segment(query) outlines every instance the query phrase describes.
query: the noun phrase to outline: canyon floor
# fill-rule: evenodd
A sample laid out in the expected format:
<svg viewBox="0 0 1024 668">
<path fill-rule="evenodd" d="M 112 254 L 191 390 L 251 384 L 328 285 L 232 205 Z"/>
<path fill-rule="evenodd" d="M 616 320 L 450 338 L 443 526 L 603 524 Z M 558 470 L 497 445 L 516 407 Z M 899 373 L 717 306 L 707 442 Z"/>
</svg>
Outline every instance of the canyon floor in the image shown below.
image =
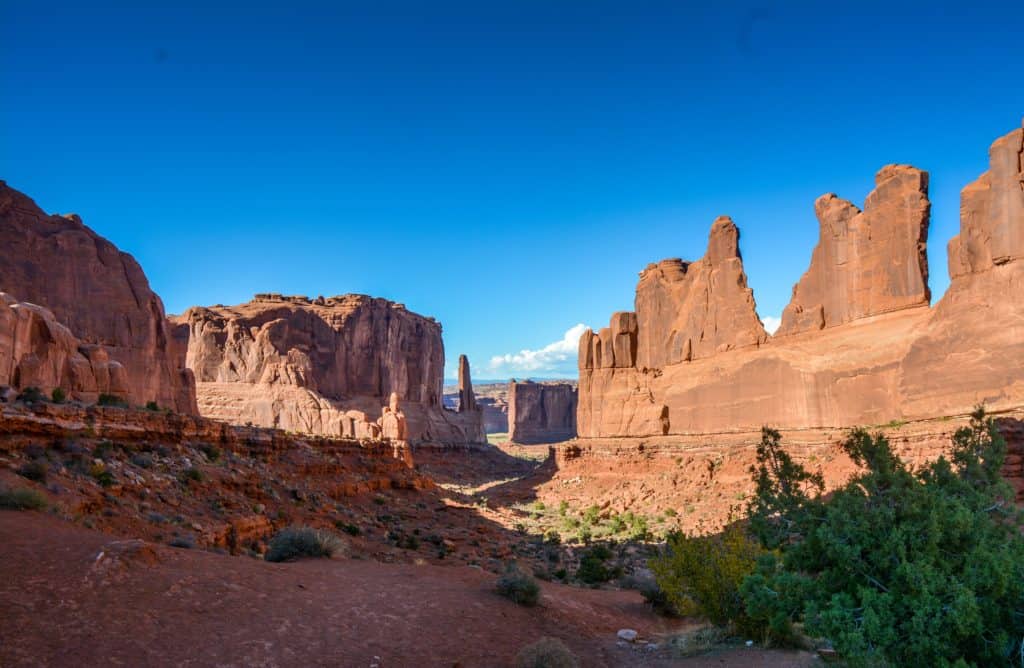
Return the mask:
<svg viewBox="0 0 1024 668">
<path fill-rule="evenodd" d="M 584 666 L 798 666 L 819 661 L 809 653 L 749 648 L 740 642 L 697 657 L 678 658 L 668 644 L 671 636 L 700 627 L 700 621 L 657 616 L 637 591 L 613 582 L 596 589 L 569 582 L 583 546 L 542 539 L 542 533 L 573 525 L 578 509 L 538 511 L 538 488 L 548 500 L 561 487 L 548 446 L 418 450 L 416 471 L 406 473 L 358 452 L 335 449 L 326 454 L 305 443 L 272 455 L 235 445 L 211 458 L 196 444 L 111 443 L 97 438 L 35 439 L 32 445 L 8 435 L 0 446 L 0 486 L 33 488 L 48 496 L 49 511 L 0 511 L 0 610 L 0 665 L 391 666 L 507 666 L 520 648 L 545 636 L 562 638 Z M 344 527 L 345 553 L 329 559 L 269 563 L 258 557 L 271 530 L 293 524 Z M 494 593 L 496 575 L 510 558 L 547 574 L 537 608 L 520 607 Z M 627 575 L 641 571 L 651 545 L 622 539 L 615 556 Z M 45 482 L 25 478 L 29 462 L 48 467 Z M 645 642 L 620 643 L 615 632 L 635 628 Z M 82 458 L 93 465 L 84 474 L 75 461 Z M 95 474 L 100 462 L 114 480 Z M 200 469 L 199 480 L 181 474 Z"/>
</svg>

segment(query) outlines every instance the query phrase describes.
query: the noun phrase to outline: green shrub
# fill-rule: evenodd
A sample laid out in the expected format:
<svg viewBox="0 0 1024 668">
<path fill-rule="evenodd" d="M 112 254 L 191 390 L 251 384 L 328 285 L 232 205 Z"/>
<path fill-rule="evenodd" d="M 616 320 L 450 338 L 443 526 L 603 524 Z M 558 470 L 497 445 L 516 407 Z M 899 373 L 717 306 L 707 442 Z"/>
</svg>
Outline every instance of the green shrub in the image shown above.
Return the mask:
<svg viewBox="0 0 1024 668">
<path fill-rule="evenodd" d="M 605 545 L 597 545 L 585 551 L 581 558 L 576 574 L 577 579 L 587 584 L 598 584 L 606 582 L 621 575 L 621 569 L 611 569 L 607 567 L 605 562 L 613 556 L 611 552 Z"/>
<path fill-rule="evenodd" d="M 622 516 L 618 515 L 613 515 L 610 519 L 608 526 L 610 533 L 614 535 L 623 533 L 627 527 L 626 523 Z"/>
<path fill-rule="evenodd" d="M 748 535 L 744 527 L 737 522 L 731 522 L 721 533 L 712 535 L 687 535 L 681 532 L 670 532 L 664 551 L 650 562 L 658 585 L 674 608 L 684 614 L 696 614 L 704 617 L 717 626 L 731 626 L 742 633 L 753 633 L 758 630 L 747 616 L 740 589 L 746 577 L 754 571 L 759 557 L 763 552 L 757 541 Z"/>
<path fill-rule="evenodd" d="M 39 460 L 35 460 L 22 465 L 17 471 L 18 474 L 27 479 L 42 483 L 46 482 L 48 470 L 47 464 L 43 461 Z"/>
<path fill-rule="evenodd" d="M 518 565 L 513 562 L 507 566 L 504 574 L 497 580 L 496 589 L 499 594 L 518 604 L 528 607 L 534 607 L 539 602 L 540 588 L 533 576 L 520 569 Z"/>
<path fill-rule="evenodd" d="M 101 393 L 98 398 L 97 403 L 98 406 L 104 406 L 124 408 L 129 407 L 128 402 L 124 399 L 112 394 Z"/>
<path fill-rule="evenodd" d="M 38 510 L 45 509 L 48 504 L 46 496 L 37 490 L 26 488 L 12 488 L 0 487 L 0 508 L 18 510 Z"/>
<path fill-rule="evenodd" d="M 759 492 L 749 507 L 767 545 L 777 545 L 782 554 L 766 557 L 743 587 L 748 613 L 782 635 L 802 621 L 809 636 L 828 638 L 842 658 L 855 665 L 1000 666 L 1020 665 L 1024 656 L 1024 523 L 1013 505 L 1013 492 L 1000 476 L 1006 448 L 992 421 L 978 408 L 969 426 L 955 432 L 950 456 L 913 471 L 894 454 L 884 436 L 854 429 L 842 447 L 862 472 L 827 496 L 806 491 L 810 476 L 778 447 L 778 438 L 767 431 L 754 473 Z"/>
<path fill-rule="evenodd" d="M 159 411 L 160 409 L 159 405 L 154 401 L 148 401 L 145 405 L 146 410 L 153 411 Z"/>
<path fill-rule="evenodd" d="M 94 457 L 102 459 L 106 461 L 110 460 L 113 456 L 118 446 L 109 440 L 104 440 L 95 446 L 93 453 Z"/>
<path fill-rule="evenodd" d="M 291 527 L 276 533 L 271 540 L 264 558 L 266 561 L 277 562 L 288 561 L 303 557 L 316 558 L 329 558 L 342 549 L 344 545 L 342 540 L 337 536 L 329 531 L 307 527 Z"/>
<path fill-rule="evenodd" d="M 211 463 L 218 461 L 221 455 L 221 450 L 216 446 L 212 444 L 201 444 L 200 449 Z"/>
<path fill-rule="evenodd" d="M 418 550 L 420 545 L 419 540 L 415 535 L 398 532 L 391 532 L 391 536 L 398 548 L 413 551 Z"/>
<path fill-rule="evenodd" d="M 58 404 L 63 404 L 66 400 L 66 394 L 62 388 L 58 387 L 52 391 L 51 395 L 51 399 L 53 403 Z"/>
<path fill-rule="evenodd" d="M 102 487 L 109 487 L 114 485 L 116 481 L 112 473 L 101 463 L 95 463 L 90 467 L 89 472 L 90 476 L 96 480 Z"/>
<path fill-rule="evenodd" d="M 628 511 L 620 516 L 626 525 L 626 540 L 641 541 L 647 540 L 650 536 L 647 518 L 641 515 L 635 515 L 632 511 Z"/>
<path fill-rule="evenodd" d="M 339 520 L 335 522 L 335 526 L 340 530 L 349 535 L 354 536 L 359 536 L 362 532 L 359 526 L 351 523 L 346 523 Z"/>
<path fill-rule="evenodd" d="M 522 648 L 516 656 L 516 668 L 577 668 L 579 665 L 575 657 L 565 644 L 556 638 L 544 637 L 538 641 Z"/>
<path fill-rule="evenodd" d="M 199 483 L 203 481 L 204 477 L 202 471 L 195 467 L 191 467 L 182 471 L 179 476 L 179 480 L 184 484 L 188 484 L 191 482 L 195 482 Z"/>
<path fill-rule="evenodd" d="M 679 610 L 666 593 L 658 584 L 656 580 L 643 583 L 638 589 L 645 600 L 658 614 L 668 617 L 678 617 L 682 616 Z"/>
<path fill-rule="evenodd" d="M 22 389 L 20 393 L 16 397 L 16 401 L 27 403 L 37 403 L 45 401 L 45 396 L 38 387 L 31 386 Z"/>
</svg>

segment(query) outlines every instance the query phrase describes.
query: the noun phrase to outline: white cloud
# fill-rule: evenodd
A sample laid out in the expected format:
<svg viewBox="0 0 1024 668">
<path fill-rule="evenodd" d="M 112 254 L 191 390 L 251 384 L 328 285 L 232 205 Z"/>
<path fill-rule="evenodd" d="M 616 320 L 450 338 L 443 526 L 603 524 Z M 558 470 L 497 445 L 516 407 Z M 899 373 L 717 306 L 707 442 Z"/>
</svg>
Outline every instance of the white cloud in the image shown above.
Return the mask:
<svg viewBox="0 0 1024 668">
<path fill-rule="evenodd" d="M 571 373 L 575 371 L 579 340 L 582 333 L 588 328 L 580 322 L 567 330 L 561 339 L 536 350 L 525 349 L 515 353 L 493 356 L 490 360 L 488 368 L 491 373 L 497 375 L 537 375 Z"/>
<path fill-rule="evenodd" d="M 774 334 L 777 330 L 781 323 L 781 319 L 778 317 L 771 316 L 767 316 L 762 318 L 762 322 L 766 331 L 770 334 Z"/>
</svg>

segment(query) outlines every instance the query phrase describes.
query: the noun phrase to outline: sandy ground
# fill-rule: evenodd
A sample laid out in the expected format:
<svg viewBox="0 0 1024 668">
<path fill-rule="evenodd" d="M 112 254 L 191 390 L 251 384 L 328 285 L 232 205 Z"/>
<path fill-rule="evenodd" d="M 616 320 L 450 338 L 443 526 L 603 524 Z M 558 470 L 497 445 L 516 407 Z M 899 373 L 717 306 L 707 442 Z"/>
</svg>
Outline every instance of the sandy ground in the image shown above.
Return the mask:
<svg viewBox="0 0 1024 668">
<path fill-rule="evenodd" d="M 7 666 L 407 666 L 509 666 L 519 648 L 545 635 L 559 637 L 571 647 L 583 666 L 800 666 L 817 662 L 807 654 L 738 649 L 683 661 L 672 661 L 664 652 L 617 646 L 615 630 L 629 626 L 652 640 L 687 622 L 669 622 L 653 615 L 634 591 L 595 591 L 544 582 L 541 606 L 529 610 L 493 594 L 493 575 L 472 567 L 396 564 L 341 558 L 280 564 L 123 539 L 79 527 L 43 513 L 0 511 L 0 611 L 0 665 Z"/>
</svg>

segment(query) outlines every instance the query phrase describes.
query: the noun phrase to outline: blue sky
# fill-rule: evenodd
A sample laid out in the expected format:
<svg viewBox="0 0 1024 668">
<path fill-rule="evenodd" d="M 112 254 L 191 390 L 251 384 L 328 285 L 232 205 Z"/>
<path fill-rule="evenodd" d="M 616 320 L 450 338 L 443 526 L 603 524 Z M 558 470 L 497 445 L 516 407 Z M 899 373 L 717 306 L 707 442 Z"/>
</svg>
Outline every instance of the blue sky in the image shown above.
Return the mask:
<svg viewBox="0 0 1024 668">
<path fill-rule="evenodd" d="M 171 313 L 195 304 L 238 303 L 262 291 L 317 295 L 361 292 L 394 299 L 443 322 L 449 371 L 460 353 L 469 354 L 476 377 L 575 375 L 575 326 L 603 326 L 613 311 L 631 309 L 638 270 L 663 257 L 699 258 L 715 215 L 730 214 L 741 228 L 744 263 L 763 318 L 779 316 L 818 239 L 813 199 L 830 190 L 861 205 L 879 166 L 905 161 L 931 172 L 933 215 L 929 251 L 933 301 L 947 288 L 945 244 L 958 228 L 958 190 L 985 169 L 988 144 L 1021 122 L 1024 4 L 975 2 L 953 8 L 936 3 L 721 3 L 711 9 L 678 2 L 279 3 L 213 7 L 217 3 L 31 3 L 0 1 L 0 176 L 51 212 L 78 212 L 91 227 L 137 257 Z"/>
</svg>

